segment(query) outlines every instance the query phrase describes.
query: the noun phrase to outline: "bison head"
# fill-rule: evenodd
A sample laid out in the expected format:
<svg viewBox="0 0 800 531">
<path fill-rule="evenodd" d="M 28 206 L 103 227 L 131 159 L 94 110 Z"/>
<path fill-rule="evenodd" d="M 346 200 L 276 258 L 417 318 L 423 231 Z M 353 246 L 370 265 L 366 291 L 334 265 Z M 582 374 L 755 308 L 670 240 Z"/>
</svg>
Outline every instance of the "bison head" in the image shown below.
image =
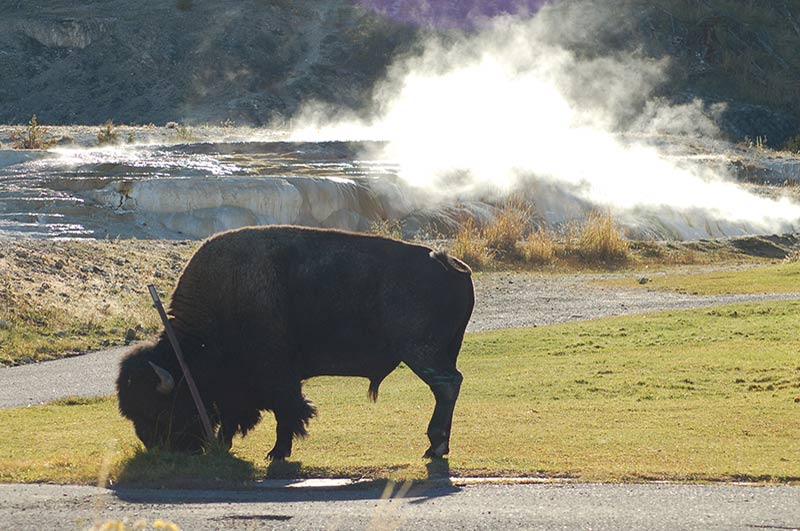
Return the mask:
<svg viewBox="0 0 800 531">
<path fill-rule="evenodd" d="M 136 346 L 121 362 L 117 385 L 119 408 L 122 415 L 132 421 L 137 435 L 147 449 L 158 447 L 186 452 L 198 451 L 202 448 L 204 441 L 202 425 L 194 403 L 181 375 L 180 369 L 168 344 L 161 342 Z"/>
</svg>

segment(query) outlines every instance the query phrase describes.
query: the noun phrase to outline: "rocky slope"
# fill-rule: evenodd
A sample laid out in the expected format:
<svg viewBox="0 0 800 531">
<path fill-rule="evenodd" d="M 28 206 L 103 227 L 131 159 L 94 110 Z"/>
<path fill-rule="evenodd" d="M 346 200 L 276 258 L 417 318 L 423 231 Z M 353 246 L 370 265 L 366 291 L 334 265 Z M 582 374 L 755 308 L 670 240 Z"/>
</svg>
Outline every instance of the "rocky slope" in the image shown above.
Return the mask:
<svg viewBox="0 0 800 531">
<path fill-rule="evenodd" d="M 93 0 L 84 2 L 7 0 L 0 5 L 0 123 L 24 123 L 36 112 L 43 123 L 97 124 L 112 118 L 116 123 L 216 123 L 226 121 L 257 125 L 290 118 L 303 101 L 318 100 L 353 109 L 362 109 L 369 104 L 371 90 L 395 55 L 412 49 L 420 33 L 475 27 L 461 19 L 539 6 L 543 0 L 444 2 L 421 0 L 179 0 L 157 3 Z M 671 57 L 670 77 L 660 90 L 662 96 L 679 102 L 701 98 L 710 109 L 715 103 L 726 102 L 726 110 L 715 115 L 730 139 L 765 137 L 773 147 L 800 133 L 800 54 L 800 4 L 791 0 L 611 0 L 552 0 L 547 8 L 585 14 L 586 28 L 563 28 L 563 44 L 579 54 L 591 56 L 633 51 L 653 58 Z M 599 12 L 615 13 L 609 18 L 596 17 Z"/>
<path fill-rule="evenodd" d="M 116 0 L 77 3 L 59 0 L 43 2 L 5 2 L 0 24 L 0 122 L 12 123 L 25 122 L 36 112 L 44 123 L 100 123 L 109 119 L 119 122 L 162 124 L 166 121 L 260 123 L 290 115 L 300 102 L 312 98 L 353 107 L 363 104 L 373 81 L 381 76 L 392 55 L 405 43 L 411 42 L 411 30 L 357 8 L 346 0 L 307 1 L 207 0 L 147 3 Z"/>
</svg>

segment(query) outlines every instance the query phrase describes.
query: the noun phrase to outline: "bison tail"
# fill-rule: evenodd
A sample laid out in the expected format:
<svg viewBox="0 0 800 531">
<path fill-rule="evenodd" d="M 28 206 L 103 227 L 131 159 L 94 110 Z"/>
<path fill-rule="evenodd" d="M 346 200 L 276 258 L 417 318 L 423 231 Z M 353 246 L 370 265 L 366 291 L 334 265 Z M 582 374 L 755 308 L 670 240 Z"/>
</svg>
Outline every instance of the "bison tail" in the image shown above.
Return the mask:
<svg viewBox="0 0 800 531">
<path fill-rule="evenodd" d="M 462 261 L 449 255 L 443 251 L 430 251 L 429 256 L 435 260 L 446 270 L 468 275 L 472 273 L 472 271 L 468 265 Z"/>
<path fill-rule="evenodd" d="M 370 385 L 368 391 L 368 397 L 372 402 L 376 402 L 378 397 L 379 387 L 381 380 L 371 380 Z"/>
</svg>

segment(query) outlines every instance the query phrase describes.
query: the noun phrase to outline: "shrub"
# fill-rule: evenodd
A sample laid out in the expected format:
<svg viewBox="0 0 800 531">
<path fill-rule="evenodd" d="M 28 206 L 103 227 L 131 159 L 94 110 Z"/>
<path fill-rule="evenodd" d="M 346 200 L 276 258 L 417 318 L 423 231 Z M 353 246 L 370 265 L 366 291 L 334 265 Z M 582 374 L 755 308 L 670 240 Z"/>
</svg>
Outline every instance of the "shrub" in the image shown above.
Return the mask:
<svg viewBox="0 0 800 531">
<path fill-rule="evenodd" d="M 16 149 L 46 149 L 55 144 L 55 140 L 49 138 L 49 130 L 45 127 L 39 125 L 35 113 L 31 119 L 26 130 L 18 130 L 11 133 L 10 139 L 12 143 L 12 147 Z"/>
<path fill-rule="evenodd" d="M 462 226 L 455 237 L 451 251 L 453 255 L 461 259 L 474 268 L 480 268 L 485 266 L 492 260 L 494 253 L 489 250 L 473 220 L 470 217 Z"/>
<path fill-rule="evenodd" d="M 117 132 L 112 120 L 107 120 L 101 127 L 97 135 L 97 141 L 98 145 L 113 145 L 119 143 L 119 133 Z"/>
<path fill-rule="evenodd" d="M 800 153 L 800 135 L 798 135 L 789 139 L 784 145 L 783 149 L 790 152 L 795 153 Z"/>
<path fill-rule="evenodd" d="M 590 262 L 622 262 L 628 259 L 630 246 L 629 241 L 625 238 L 622 230 L 612 219 L 610 213 L 592 212 L 581 227 L 577 235 L 578 253 L 581 258 Z"/>
<path fill-rule="evenodd" d="M 531 209 L 525 206 L 519 201 L 512 199 L 506 203 L 490 225 L 483 228 L 482 235 L 488 248 L 503 256 L 518 257 L 517 245 L 530 230 L 530 220 L 532 213 Z"/>
</svg>

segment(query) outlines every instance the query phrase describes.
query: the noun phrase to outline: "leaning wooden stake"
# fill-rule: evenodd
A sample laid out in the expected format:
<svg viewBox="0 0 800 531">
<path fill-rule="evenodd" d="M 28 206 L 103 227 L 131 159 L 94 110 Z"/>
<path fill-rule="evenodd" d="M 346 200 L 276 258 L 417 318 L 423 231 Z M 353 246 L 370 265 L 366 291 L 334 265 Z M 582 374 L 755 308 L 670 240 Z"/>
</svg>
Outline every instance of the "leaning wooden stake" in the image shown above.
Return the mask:
<svg viewBox="0 0 800 531">
<path fill-rule="evenodd" d="M 176 336 L 158 295 L 154 285 L 148 285 L 148 289 L 163 323 L 169 340 L 173 348 L 200 416 L 208 442 L 211 443 L 214 441 L 214 433 L 207 412 L 193 378 L 185 361 Z"/>
</svg>

